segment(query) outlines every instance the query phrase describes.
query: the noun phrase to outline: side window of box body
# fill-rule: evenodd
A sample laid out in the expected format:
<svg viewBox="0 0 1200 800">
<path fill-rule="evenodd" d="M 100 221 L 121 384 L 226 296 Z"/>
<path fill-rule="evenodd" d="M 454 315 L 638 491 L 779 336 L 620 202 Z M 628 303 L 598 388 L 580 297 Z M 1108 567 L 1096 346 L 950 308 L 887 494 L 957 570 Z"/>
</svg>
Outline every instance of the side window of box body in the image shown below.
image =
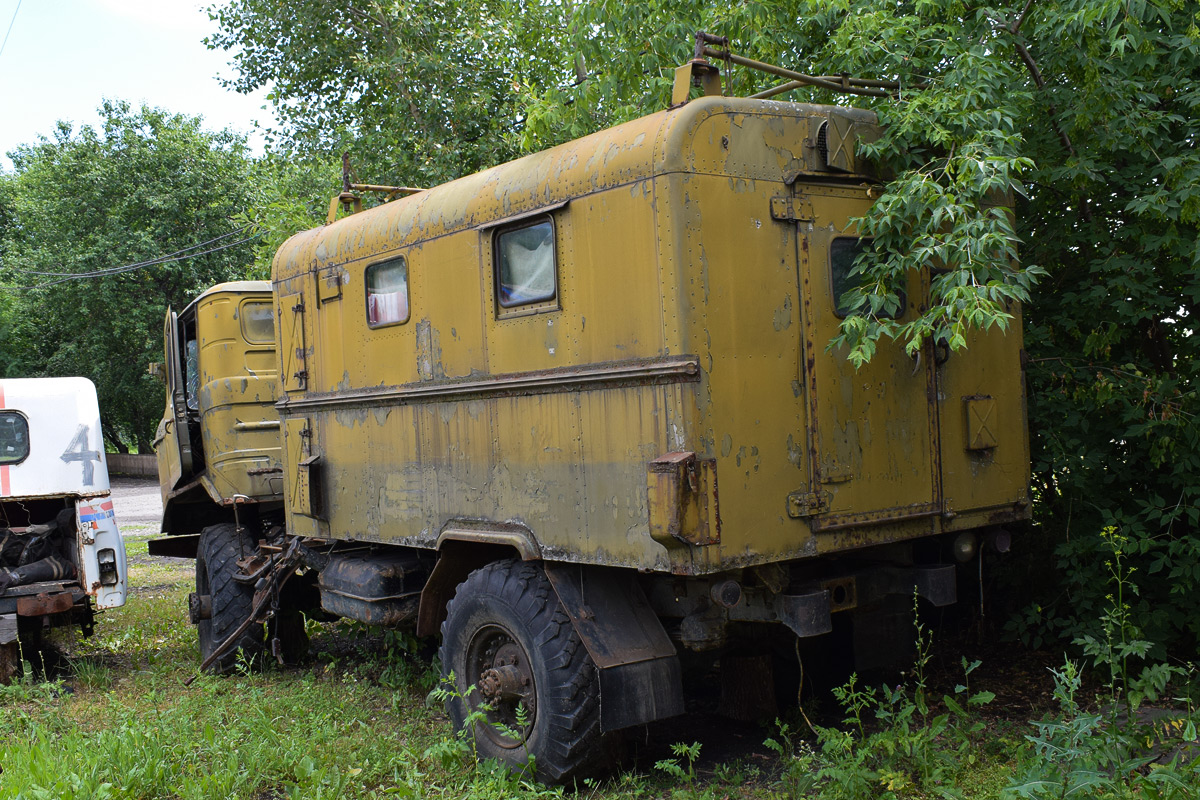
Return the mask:
<svg viewBox="0 0 1200 800">
<path fill-rule="evenodd" d="M 556 241 L 554 219 L 548 214 L 497 229 L 492 235 L 492 250 L 496 313 L 499 318 L 558 309 Z"/>
<path fill-rule="evenodd" d="M 398 256 L 368 266 L 365 271 L 366 301 L 366 317 L 369 328 L 377 328 L 403 324 L 410 319 L 408 267 L 406 256 Z"/>
<path fill-rule="evenodd" d="M 846 293 L 863 285 L 866 276 L 862 274 L 851 274 L 856 260 L 861 253 L 873 249 L 874 240 L 870 238 L 846 237 L 836 237 L 830 242 L 829 251 L 830 285 L 833 305 L 837 316 L 843 318 L 849 316 L 852 310 L 850 302 L 845 298 Z M 905 314 L 907 303 L 907 293 L 902 289 L 899 293 L 899 305 L 894 314 L 881 314 L 880 316 L 890 319 L 900 319 Z"/>
</svg>

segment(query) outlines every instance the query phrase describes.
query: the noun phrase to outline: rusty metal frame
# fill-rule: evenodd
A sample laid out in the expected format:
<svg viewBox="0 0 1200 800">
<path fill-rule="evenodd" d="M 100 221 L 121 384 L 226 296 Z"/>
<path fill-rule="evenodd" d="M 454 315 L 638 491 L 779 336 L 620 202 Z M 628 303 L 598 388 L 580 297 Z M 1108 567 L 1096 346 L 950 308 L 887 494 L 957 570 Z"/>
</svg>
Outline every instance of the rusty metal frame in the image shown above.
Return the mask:
<svg viewBox="0 0 1200 800">
<path fill-rule="evenodd" d="M 564 208 L 577 198 L 574 197 L 529 211 L 515 214 L 494 220 L 475 226 L 474 230 L 482 232 L 490 231 L 497 228 L 504 227 L 542 215 L 549 215 Z"/>
<path fill-rule="evenodd" d="M 814 76 L 737 55 L 729 49 L 730 41 L 726 38 L 700 31 L 695 35 L 696 43 L 693 59 L 690 63 L 694 72 L 697 67 L 712 67 L 705 58 L 712 58 L 788 79 L 788 82 L 750 96 L 754 99 L 766 99 L 793 89 L 810 86 L 842 93 L 873 97 L 895 97 L 905 86 L 897 81 L 857 78 L 845 73 L 838 75 Z M 906 87 L 916 89 L 925 88 L 927 83 L 917 82 Z"/>
<path fill-rule="evenodd" d="M 19 617 L 38 617 L 69 612 L 76 604 L 74 593 L 64 591 L 62 592 L 41 592 L 37 594 L 18 597 L 17 602 L 16 612 Z"/>
<path fill-rule="evenodd" d="M 810 518 L 809 523 L 814 532 L 822 532 L 902 522 L 923 518 L 940 516 L 942 509 L 940 500 L 878 510 L 873 512 L 839 514 L 826 517 L 815 516 Z"/>
<path fill-rule="evenodd" d="M 336 221 L 339 205 L 348 213 L 360 213 L 363 208 L 361 197 L 355 192 L 362 192 L 381 193 L 385 195 L 384 203 L 399 195 L 411 195 L 426 191 L 424 188 L 370 184 L 352 183 L 349 159 L 349 152 L 344 152 L 342 158 L 342 172 L 343 188 L 342 192 L 332 198 L 329 205 L 326 224 L 331 224 Z"/>
<path fill-rule="evenodd" d="M 389 388 L 310 395 L 302 399 L 285 398 L 275 405 L 282 412 L 301 412 L 331 408 L 388 406 L 395 404 L 434 402 L 480 396 L 502 396 L 559 393 L 653 383 L 699 382 L 700 378 L 699 360 L 695 355 L 657 359 L 567 367 L 536 371 L 502 374 L 480 379 L 414 383 Z"/>
</svg>

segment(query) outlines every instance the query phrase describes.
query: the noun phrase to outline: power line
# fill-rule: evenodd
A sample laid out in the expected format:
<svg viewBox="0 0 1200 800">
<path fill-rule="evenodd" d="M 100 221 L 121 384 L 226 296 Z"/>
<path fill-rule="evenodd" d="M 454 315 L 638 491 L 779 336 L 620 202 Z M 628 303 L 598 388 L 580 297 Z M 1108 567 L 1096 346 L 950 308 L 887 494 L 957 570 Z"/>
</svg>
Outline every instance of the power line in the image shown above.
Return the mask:
<svg viewBox="0 0 1200 800">
<path fill-rule="evenodd" d="M 37 290 L 47 288 L 73 280 L 88 279 L 104 277 L 162 264 L 184 260 L 216 252 L 250 242 L 261 237 L 262 233 L 257 234 L 207 250 L 173 257 L 166 257 L 146 262 L 141 262 L 120 267 L 86 273 L 75 273 L 67 274 L 59 279 L 40 284 L 24 286 L 0 286 L 0 289 L 19 291 Z"/>
<path fill-rule="evenodd" d="M 114 274 L 134 268 L 153 265 L 159 263 L 164 263 L 174 257 L 241 233 L 247 230 L 251 226 L 247 225 L 203 242 L 145 261 L 132 264 L 80 273 L 72 272 L 51 272 L 28 270 L 15 267 L 9 267 L 14 272 L 35 276 L 66 277 L 78 278 L 87 277 L 97 277 L 109 274 Z"/>
<path fill-rule="evenodd" d="M 18 0 L 14 13 L 2 44 L 0 44 L 0 55 L 2 55 L 12 30 L 17 14 L 21 5 L 22 0 Z"/>
<path fill-rule="evenodd" d="M 172 257 L 165 257 L 151 261 L 87 273 L 69 274 L 57 280 L 24 288 L 38 289 L 52 286 L 72 280 L 89 279 L 114 275 L 167 263 L 175 262 L 216 252 L 243 244 L 259 238 L 261 234 L 254 235 L 214 248 L 194 253 Z"/>
</svg>

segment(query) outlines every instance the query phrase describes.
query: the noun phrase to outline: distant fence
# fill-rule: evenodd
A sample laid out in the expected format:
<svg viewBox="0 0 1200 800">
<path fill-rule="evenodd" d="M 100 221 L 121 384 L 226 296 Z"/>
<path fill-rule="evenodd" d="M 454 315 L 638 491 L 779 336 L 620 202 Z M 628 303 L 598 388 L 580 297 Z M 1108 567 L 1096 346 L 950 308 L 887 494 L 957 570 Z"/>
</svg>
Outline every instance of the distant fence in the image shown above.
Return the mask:
<svg viewBox="0 0 1200 800">
<path fill-rule="evenodd" d="M 108 468 L 110 474 L 132 476 L 157 477 L 157 466 L 155 454 L 131 454 L 107 453 L 106 457 Z"/>
</svg>

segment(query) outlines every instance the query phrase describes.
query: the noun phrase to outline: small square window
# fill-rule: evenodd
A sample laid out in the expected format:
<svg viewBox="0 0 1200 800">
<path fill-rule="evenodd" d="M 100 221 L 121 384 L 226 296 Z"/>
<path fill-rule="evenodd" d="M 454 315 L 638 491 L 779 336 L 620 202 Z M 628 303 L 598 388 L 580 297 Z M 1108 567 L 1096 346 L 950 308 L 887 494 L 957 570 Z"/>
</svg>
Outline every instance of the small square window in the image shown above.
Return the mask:
<svg viewBox="0 0 1200 800">
<path fill-rule="evenodd" d="M 239 315 L 243 337 L 249 344 L 272 344 L 274 340 L 274 312 L 272 304 L 268 301 L 256 301 L 244 301 L 240 309 Z"/>
<path fill-rule="evenodd" d="M 0 465 L 9 465 L 19 463 L 29 455 L 29 433 L 28 422 L 22 414 L 12 411 L 2 411 L 0 415 Z"/>
<path fill-rule="evenodd" d="M 554 225 L 548 215 L 532 223 L 498 232 L 495 237 L 494 248 L 497 300 L 500 307 L 506 309 L 538 303 L 554 301 L 556 297 L 556 279 Z"/>
<path fill-rule="evenodd" d="M 365 277 L 367 305 L 367 324 L 372 328 L 404 323 L 409 319 L 409 306 L 407 264 L 403 256 L 372 265 L 367 268 Z"/>
<path fill-rule="evenodd" d="M 873 249 L 873 238 L 839 237 L 832 240 L 830 247 L 831 286 L 836 315 L 843 318 L 851 313 L 851 304 L 845 294 L 863 285 L 865 278 L 864 274 L 851 274 L 856 260 L 862 252 Z M 899 306 L 895 313 L 882 315 L 892 319 L 898 319 L 904 315 L 906 308 L 906 294 L 902 289 L 899 293 Z"/>
</svg>

